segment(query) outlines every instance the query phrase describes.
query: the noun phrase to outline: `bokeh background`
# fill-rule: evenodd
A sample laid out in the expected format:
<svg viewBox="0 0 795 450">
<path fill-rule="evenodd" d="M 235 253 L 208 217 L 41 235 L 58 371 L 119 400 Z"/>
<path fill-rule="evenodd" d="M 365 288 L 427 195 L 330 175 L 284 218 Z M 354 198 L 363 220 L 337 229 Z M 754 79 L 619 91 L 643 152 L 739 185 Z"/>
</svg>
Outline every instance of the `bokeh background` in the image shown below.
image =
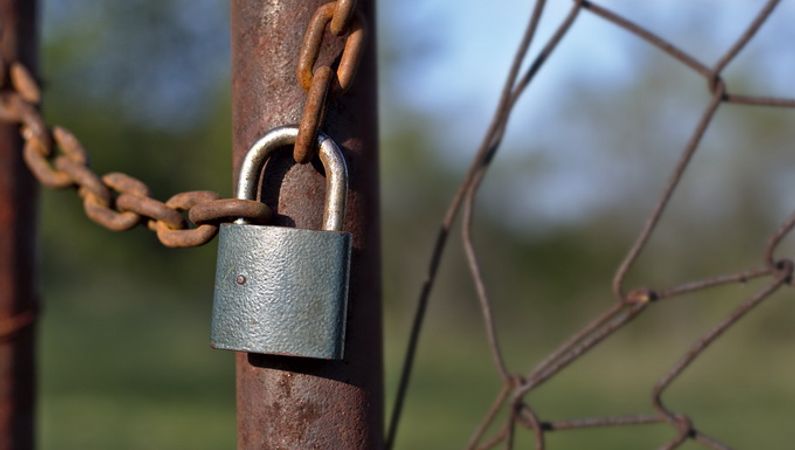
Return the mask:
<svg viewBox="0 0 795 450">
<path fill-rule="evenodd" d="M 610 277 L 629 246 L 708 99 L 703 80 L 649 46 L 584 11 L 521 102 L 479 199 L 475 231 L 510 367 L 523 372 L 594 314 L 610 305 Z M 210 350 L 207 343 L 216 244 L 180 251 L 163 249 L 146 229 L 115 235 L 87 221 L 74 193 L 45 191 L 41 208 L 41 287 L 46 304 L 40 339 L 40 437 L 42 449 L 220 449 L 234 446 L 233 354 Z M 48 121 L 70 127 L 84 142 L 99 173 L 118 170 L 140 176 L 160 199 L 188 188 L 231 193 L 228 3 L 214 0 L 43 1 L 43 67 Z M 391 403 L 414 307 L 439 221 L 486 125 L 531 6 L 520 0 L 433 2 L 380 2 L 378 19 L 385 303 L 385 355 L 387 402 Z M 791 185 L 795 171 L 795 111 L 729 106 L 722 107 L 659 229 L 629 284 L 663 286 L 758 265 L 767 235 L 795 208 Z M 795 312 L 791 290 L 784 290 L 735 328 L 678 380 L 665 398 L 675 409 L 690 412 L 701 429 L 741 448 L 787 449 L 795 439 L 791 420 L 795 411 Z M 499 381 L 488 354 L 473 290 L 456 237 L 446 254 L 430 308 L 398 443 L 400 449 L 461 448 L 499 388 Z M 537 412 L 548 419 L 651 411 L 650 388 L 692 341 L 758 287 L 752 282 L 675 300 L 658 306 L 529 397 Z M 761 7 L 762 2 L 604 0 L 604 4 L 648 27 L 711 64 Z M 751 94 L 795 96 L 795 4 L 786 0 L 725 74 L 730 90 Z M 646 426 L 613 430 L 587 430 L 548 435 L 551 449 L 653 449 L 673 433 L 668 426 Z M 543 42 L 570 2 L 550 2 L 536 42 Z"/>
</svg>

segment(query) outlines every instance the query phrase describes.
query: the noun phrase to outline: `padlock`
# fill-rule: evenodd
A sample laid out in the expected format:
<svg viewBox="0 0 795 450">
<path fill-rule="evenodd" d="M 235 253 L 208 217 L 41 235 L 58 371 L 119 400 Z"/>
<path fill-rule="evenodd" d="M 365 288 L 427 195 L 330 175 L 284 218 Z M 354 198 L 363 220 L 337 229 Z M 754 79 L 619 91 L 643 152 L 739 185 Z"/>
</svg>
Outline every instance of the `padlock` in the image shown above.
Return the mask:
<svg viewBox="0 0 795 450">
<path fill-rule="evenodd" d="M 349 267 L 351 248 L 351 234 L 341 231 L 347 194 L 347 168 L 343 154 L 331 138 L 320 132 L 318 138 L 319 156 L 326 173 L 326 190 L 322 230 L 313 230 L 248 224 L 243 218 L 220 226 L 217 266 L 211 324 L 211 347 L 253 353 L 272 354 L 324 359 L 343 359 L 347 306 Z M 255 200 L 263 167 L 273 151 L 294 144 L 298 131 L 297 127 L 281 127 L 272 130 L 253 145 L 246 155 L 241 168 L 236 194 L 236 198 Z"/>
</svg>

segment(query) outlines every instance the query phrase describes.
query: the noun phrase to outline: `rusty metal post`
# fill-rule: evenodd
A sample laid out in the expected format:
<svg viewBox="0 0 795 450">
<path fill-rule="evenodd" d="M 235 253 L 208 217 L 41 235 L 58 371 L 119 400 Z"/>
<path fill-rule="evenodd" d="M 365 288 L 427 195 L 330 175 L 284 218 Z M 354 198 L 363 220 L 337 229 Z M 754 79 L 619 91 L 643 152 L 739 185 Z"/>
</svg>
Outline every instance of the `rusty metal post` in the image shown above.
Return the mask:
<svg viewBox="0 0 795 450">
<path fill-rule="evenodd" d="M 31 450 L 34 446 L 35 372 L 34 350 L 35 344 L 34 322 L 37 298 L 34 282 L 37 186 L 22 160 L 22 145 L 17 125 L 0 124 L 0 450 Z M 33 0 L 0 0 L 0 51 L 4 61 L 21 61 L 35 72 L 37 52 L 37 2 Z"/>
<path fill-rule="evenodd" d="M 343 147 L 350 171 L 350 188 L 344 229 L 354 233 L 347 335 L 344 361 L 335 362 L 274 356 L 237 354 L 237 395 L 238 449 L 314 448 L 325 449 L 377 449 L 382 447 L 383 411 L 379 210 L 374 1 L 360 0 L 358 6 L 368 22 L 367 45 L 354 85 L 344 96 L 331 96 L 324 130 Z M 304 31 L 314 11 L 325 0 L 231 0 L 233 131 L 233 164 L 235 177 L 243 156 L 252 143 L 273 127 L 299 123 L 306 94 L 296 81 L 296 64 Z M 316 165 L 292 165 L 291 150 L 286 150 L 266 168 L 263 197 L 277 212 L 277 222 L 283 225 L 310 228 L 319 228 L 323 203 L 324 180 Z M 326 41 L 342 43 L 328 34 Z M 322 49 L 333 55 L 337 48 Z"/>
</svg>

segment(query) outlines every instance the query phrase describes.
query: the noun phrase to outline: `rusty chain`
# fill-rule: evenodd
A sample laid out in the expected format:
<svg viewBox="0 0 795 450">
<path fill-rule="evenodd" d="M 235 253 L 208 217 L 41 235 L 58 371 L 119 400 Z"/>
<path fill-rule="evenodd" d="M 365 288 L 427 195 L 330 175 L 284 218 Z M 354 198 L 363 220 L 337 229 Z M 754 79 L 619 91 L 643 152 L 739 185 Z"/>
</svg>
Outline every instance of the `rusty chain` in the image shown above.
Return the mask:
<svg viewBox="0 0 795 450">
<path fill-rule="evenodd" d="M 296 73 L 299 85 L 307 92 L 305 103 L 294 148 L 293 157 L 296 162 L 303 164 L 307 163 L 315 157 L 317 150 L 314 143 L 324 118 L 329 90 L 338 95 L 346 92 L 352 84 L 363 48 L 365 35 L 364 20 L 361 15 L 356 13 L 356 0 L 339 0 L 322 5 L 316 10 L 307 27 L 299 55 Z M 347 33 L 336 71 L 330 65 L 321 65 L 315 69 L 327 27 L 336 37 Z"/>
<path fill-rule="evenodd" d="M 115 172 L 99 176 L 90 167 L 87 153 L 78 138 L 67 129 L 57 126 L 49 129 L 38 109 L 41 96 L 39 85 L 25 66 L 17 62 L 0 62 L 4 84 L 0 97 L 0 120 L 20 124 L 20 132 L 24 141 L 23 158 L 30 171 L 42 185 L 56 189 L 75 187 L 82 201 L 85 213 L 90 220 L 112 231 L 125 231 L 145 222 L 148 228 L 155 232 L 160 242 L 165 246 L 175 248 L 200 246 L 210 241 L 217 233 L 218 223 L 242 216 L 257 223 L 267 222 L 272 214 L 268 206 L 258 201 L 220 198 L 218 194 L 206 191 L 192 191 L 176 194 L 164 203 L 150 196 L 148 187 L 141 181 L 126 174 Z M 201 214 L 193 213 L 198 208 Z"/>
<path fill-rule="evenodd" d="M 647 245 L 719 107 L 724 104 L 795 108 L 795 99 L 742 95 L 731 92 L 722 77 L 722 72 L 752 39 L 774 10 L 780 0 L 768 0 L 745 29 L 713 66 L 705 64 L 649 30 L 589 0 L 573 0 L 571 8 L 533 60 L 525 66 L 525 61 L 546 4 L 545 0 L 536 0 L 533 12 L 516 54 L 491 123 L 464 178 L 449 205 L 432 251 L 428 271 L 420 292 L 387 435 L 386 449 L 393 448 L 429 300 L 450 231 L 458 215 L 462 214 L 462 242 L 477 296 L 493 363 L 502 383 L 496 398 L 471 436 L 467 449 L 489 449 L 501 444 L 513 449 L 518 426 L 532 432 L 536 450 L 546 450 L 546 435 L 551 432 L 600 427 L 617 427 L 667 423 L 676 433 L 675 437 L 660 447 L 665 450 L 679 448 L 689 441 L 707 448 L 724 450 L 732 448 L 701 432 L 689 415 L 674 410 L 663 401 L 663 395 L 674 381 L 711 345 L 757 306 L 787 285 L 792 285 L 794 265 L 791 259 L 775 255 L 778 245 L 795 229 L 795 214 L 791 215 L 769 238 L 757 266 L 745 270 L 658 289 L 646 287 L 625 289 L 625 279 Z M 500 145 L 513 109 L 522 94 L 571 28 L 581 11 L 587 11 L 655 47 L 704 78 L 710 100 L 682 152 L 668 180 L 633 244 L 617 268 L 611 284 L 615 300 L 611 306 L 561 344 L 526 374 L 512 372 L 504 356 L 498 338 L 491 304 L 472 234 L 474 202 L 481 183 Z M 550 421 L 541 419 L 526 398 L 529 393 L 554 377 L 644 312 L 672 298 L 715 287 L 748 282 L 755 279 L 767 279 L 766 284 L 739 305 L 725 318 L 701 336 L 652 388 L 650 405 L 655 413 Z"/>
<path fill-rule="evenodd" d="M 640 288 L 625 290 L 624 281 L 658 224 L 717 110 L 723 103 L 794 108 L 795 99 L 739 95 L 730 92 L 720 74 L 753 37 L 780 1 L 768 0 L 753 21 L 712 68 L 639 25 L 589 0 L 574 0 L 572 8 L 523 74 L 519 73 L 534 36 L 546 2 L 538 0 L 507 79 L 497 111 L 468 172 L 447 210 L 432 254 L 428 275 L 422 288 L 387 439 L 387 448 L 393 445 L 427 305 L 452 223 L 463 209 L 462 240 L 485 323 L 492 356 L 503 383 L 497 397 L 470 439 L 469 448 L 491 448 L 503 442 L 512 449 L 517 425 L 529 429 L 535 437 L 535 449 L 545 450 L 545 433 L 574 429 L 668 423 L 676 430 L 676 437 L 661 447 L 674 450 L 690 440 L 710 449 L 731 448 L 698 430 L 692 419 L 669 408 L 661 399 L 664 392 L 712 343 L 753 309 L 784 286 L 792 283 L 793 261 L 774 256 L 779 243 L 795 229 L 795 213 L 770 236 L 760 266 L 662 289 Z M 668 182 L 641 231 L 617 270 L 612 282 L 615 303 L 554 350 L 527 375 L 511 372 L 502 354 L 488 296 L 471 233 L 473 201 L 504 134 L 513 107 L 584 9 L 627 31 L 664 52 L 706 79 L 711 99 L 681 155 Z M 671 298 L 718 286 L 758 279 L 769 278 L 768 284 L 742 303 L 729 316 L 705 333 L 653 388 L 651 405 L 657 413 L 550 421 L 541 420 L 525 397 L 655 304 Z M 271 211 L 261 202 L 222 198 L 209 191 L 189 191 L 172 196 L 165 203 L 150 197 L 145 183 L 119 172 L 98 176 L 90 168 L 85 150 L 74 134 L 61 127 L 48 128 L 37 108 L 42 96 L 38 84 L 25 67 L 17 62 L 0 61 L 0 81 L 4 88 L 0 95 L 0 120 L 19 124 L 24 144 L 23 157 L 30 170 L 41 183 L 52 188 L 76 187 L 88 218 L 115 232 L 129 229 L 144 221 L 166 247 L 187 247 L 205 244 L 217 234 L 217 223 L 241 216 L 257 222 L 267 221 Z M 323 119 L 328 92 L 345 93 L 353 79 L 364 39 L 364 23 L 355 12 L 355 0 L 340 0 L 320 6 L 307 27 L 296 75 L 307 96 L 293 158 L 301 164 L 314 158 L 312 142 Z M 337 69 L 324 65 L 315 68 L 326 28 L 338 36 L 348 32 Z M 35 312 L 31 311 L 0 323 L 0 336 L 8 336 L 34 322 Z M 507 413 L 505 422 L 489 438 L 485 437 L 503 411 Z"/>
<path fill-rule="evenodd" d="M 12 339 L 19 333 L 31 326 L 35 323 L 37 317 L 38 311 L 36 307 L 32 307 L 25 310 L 18 312 L 14 315 L 7 317 L 0 317 L 0 343 L 6 342 Z"/>
<path fill-rule="evenodd" d="M 88 155 L 79 139 L 68 130 L 60 126 L 48 127 L 39 110 L 41 99 L 40 85 L 24 65 L 16 61 L 5 61 L 0 58 L 0 121 L 18 124 L 24 141 L 23 158 L 29 170 L 42 185 L 55 189 L 76 188 L 87 218 L 112 231 L 126 231 L 144 222 L 165 247 L 184 248 L 204 245 L 217 235 L 219 223 L 246 218 L 252 223 L 267 223 L 272 215 L 271 209 L 263 202 L 231 198 L 222 198 L 216 193 L 208 191 L 189 191 L 176 194 L 164 202 L 151 197 L 147 186 L 141 181 L 123 173 L 114 172 L 99 176 L 90 168 Z M 297 162 L 306 163 L 314 158 L 317 150 L 313 144 L 323 120 L 328 92 L 343 93 L 351 87 L 364 43 L 364 19 L 356 11 L 356 0 L 339 0 L 319 6 L 309 23 L 299 55 L 297 74 L 300 86 L 308 92 L 293 156 Z M 327 27 L 335 37 L 347 34 L 337 70 L 325 64 L 314 69 Z M 0 341 L 9 338 L 35 322 L 36 312 L 31 310 L 0 320 Z"/>
<path fill-rule="evenodd" d="M 145 222 L 164 246 L 177 248 L 200 246 L 212 240 L 217 233 L 219 223 L 245 218 L 255 223 L 267 223 L 272 213 L 268 206 L 258 201 L 224 198 L 210 191 L 192 191 L 176 194 L 165 202 L 152 198 L 146 185 L 139 180 L 123 173 L 110 173 L 100 176 L 91 170 L 87 153 L 78 138 L 67 129 L 56 126 L 50 130 L 39 111 L 41 91 L 38 83 L 25 66 L 18 62 L 0 61 L 0 120 L 20 124 L 20 133 L 24 140 L 23 157 L 28 168 L 41 184 L 56 189 L 76 187 L 86 215 L 93 221 L 111 231 L 125 231 Z M 297 162 L 306 163 L 315 156 L 315 139 L 323 118 L 328 90 L 342 94 L 349 88 L 353 80 L 364 40 L 363 19 L 356 12 L 356 0 L 341 0 L 320 6 L 309 23 L 300 53 L 297 73 L 300 85 L 308 92 L 294 153 Z M 327 64 L 314 69 L 327 26 L 334 35 L 348 33 L 336 73 Z"/>
</svg>

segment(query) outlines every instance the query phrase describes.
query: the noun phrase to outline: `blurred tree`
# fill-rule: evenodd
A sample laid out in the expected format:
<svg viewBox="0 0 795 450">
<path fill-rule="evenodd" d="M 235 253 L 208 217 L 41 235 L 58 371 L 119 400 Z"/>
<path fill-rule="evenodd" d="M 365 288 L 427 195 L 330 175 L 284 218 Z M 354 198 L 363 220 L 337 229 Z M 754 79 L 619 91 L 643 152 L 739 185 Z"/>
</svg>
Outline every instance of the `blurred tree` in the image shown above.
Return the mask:
<svg viewBox="0 0 795 450">
<path fill-rule="evenodd" d="M 543 118 L 523 113 L 514 117 L 504 151 L 499 154 L 479 200 L 475 231 L 500 330 L 514 367 L 527 367 L 593 313 L 609 305 L 612 272 L 640 226 L 706 100 L 703 84 L 653 49 L 626 40 L 616 64 L 632 61 L 632 72 L 620 78 L 573 68 L 558 102 L 550 103 L 547 93 L 531 89 L 525 103 L 543 103 Z M 116 235 L 90 223 L 72 192 L 45 192 L 42 208 L 42 281 L 47 306 L 42 332 L 42 448 L 227 448 L 234 439 L 232 356 L 206 347 L 215 246 L 184 251 L 164 250 L 146 229 Z M 44 65 L 47 119 L 74 130 L 88 149 L 97 172 L 122 171 L 138 176 L 162 199 L 185 189 L 211 189 L 230 194 L 227 6 L 211 0 L 182 0 L 106 2 L 52 0 L 46 3 Z M 399 24 L 389 8 L 405 8 L 404 3 L 384 4 L 381 25 L 383 211 L 388 380 L 393 383 L 415 301 L 442 213 L 474 149 L 452 138 L 475 131 L 472 123 L 407 100 L 408 94 L 448 48 L 434 34 L 446 29 L 427 14 Z M 717 117 L 664 222 L 630 282 L 660 286 L 757 264 L 766 235 L 795 207 L 786 182 L 794 169 L 792 112 L 726 106 Z M 433 298 L 400 444 L 403 449 L 460 447 L 497 387 L 489 364 L 474 296 L 455 233 Z M 789 380 L 795 371 L 785 350 L 795 336 L 782 303 L 777 300 L 751 317 L 689 375 L 674 401 L 694 410 L 716 429 L 732 424 L 736 403 L 755 405 L 747 422 L 760 443 L 731 428 L 736 445 L 769 448 L 786 441 L 788 429 L 780 429 L 793 398 Z M 564 417 L 608 407 L 616 413 L 647 408 L 647 389 L 693 338 L 749 291 L 749 286 L 666 304 L 567 373 L 537 398 L 544 411 Z M 771 52 L 751 51 L 730 77 L 731 88 L 764 90 Z M 599 445 L 585 431 L 553 448 L 637 448 L 658 435 L 606 435 Z M 663 14 L 655 25 L 684 39 L 693 22 L 678 22 Z M 739 384 L 731 399 L 715 400 L 727 391 L 709 391 L 718 372 L 728 385 Z M 572 54 L 594 40 L 586 32 L 563 42 Z M 752 378 L 745 369 L 756 364 L 770 368 L 766 379 Z M 721 34 L 695 35 L 705 46 Z M 572 61 L 564 55 L 549 64 Z"/>
</svg>

